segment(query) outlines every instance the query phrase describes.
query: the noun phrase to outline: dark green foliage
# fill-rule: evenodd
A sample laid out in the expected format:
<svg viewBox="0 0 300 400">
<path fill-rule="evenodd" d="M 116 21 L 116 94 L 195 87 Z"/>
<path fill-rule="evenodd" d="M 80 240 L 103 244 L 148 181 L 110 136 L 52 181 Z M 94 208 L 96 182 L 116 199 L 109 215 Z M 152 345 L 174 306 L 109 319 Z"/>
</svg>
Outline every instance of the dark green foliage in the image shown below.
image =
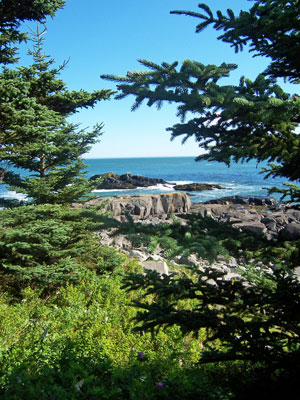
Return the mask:
<svg viewBox="0 0 300 400">
<path fill-rule="evenodd" d="M 54 61 L 42 53 L 42 37 L 44 33 L 38 30 L 33 39 L 35 48 L 30 52 L 33 58 L 33 64 L 29 67 L 22 66 L 15 70 L 4 68 L 0 77 L 0 117 L 2 122 L 0 128 L 0 161 L 1 183 L 5 183 L 17 191 L 26 194 L 34 203 L 69 203 L 79 199 L 91 190 L 98 183 L 89 181 L 85 178 L 83 170 L 85 166 L 81 158 L 98 139 L 102 129 L 102 125 L 98 124 L 89 132 L 84 129 L 79 130 L 77 126 L 67 122 L 66 118 L 81 108 L 93 107 L 100 100 L 109 98 L 111 91 L 107 90 L 99 90 L 91 93 L 84 91 L 68 91 L 64 82 L 57 78 L 66 64 L 58 67 L 54 66 Z M 28 172 L 16 174 L 10 171 L 11 166 L 20 168 Z"/>
<path fill-rule="evenodd" d="M 10 288 L 17 293 L 22 287 L 36 285 L 41 287 L 62 284 L 68 281 L 78 281 L 87 268 L 97 268 L 98 273 L 106 273 L 115 269 L 122 261 L 121 257 L 114 256 L 114 250 L 109 251 L 102 249 L 96 238 L 89 230 L 91 223 L 81 212 L 55 205 L 43 205 L 39 206 L 26 206 L 13 209 L 0 211 L 0 244 L 1 248 L 0 261 L 1 291 Z"/>
<path fill-rule="evenodd" d="M 17 49 L 16 45 L 25 40 L 27 37 L 26 33 L 19 31 L 21 23 L 27 21 L 31 21 L 44 22 L 47 16 L 54 16 L 56 11 L 65 5 L 65 0 L 1 0 L 0 5 L 0 63 L 3 64 L 13 63 L 17 61 Z"/>
<path fill-rule="evenodd" d="M 221 78 L 227 77 L 236 65 L 222 63 L 220 66 L 206 65 L 196 61 L 185 60 L 179 69 L 177 61 L 172 64 L 164 63 L 160 65 L 144 60 L 139 61 L 148 71 L 128 72 L 126 76 L 104 75 L 103 78 L 118 82 L 120 92 L 116 97 L 120 99 L 132 94 L 137 98 L 132 108 L 134 111 L 146 99 L 148 106 L 156 105 L 159 109 L 165 101 L 178 103 L 177 114 L 181 118 L 181 122 L 168 129 L 173 138 L 181 136 L 184 141 L 193 136 L 206 153 L 199 156 L 197 160 L 221 161 L 228 165 L 233 161 L 256 159 L 270 163 L 265 176 L 285 177 L 294 182 L 294 187 L 288 185 L 286 190 L 280 192 L 285 196 L 290 196 L 293 201 L 299 201 L 300 159 L 300 139 L 296 129 L 299 125 L 300 103 L 299 96 L 287 93 L 278 85 L 276 78 L 284 77 L 297 84 L 299 77 L 299 59 L 296 55 L 300 48 L 299 35 L 299 21 L 300 12 L 299 1 L 264 0 L 254 3 L 249 12 L 243 11 L 236 17 L 230 9 L 227 16 L 218 10 L 216 18 L 206 4 L 199 4 L 204 13 L 177 11 L 175 13 L 190 15 L 204 20 L 198 27 L 198 32 L 213 23 L 215 29 L 225 31 L 219 38 L 240 50 L 248 43 L 256 55 L 271 57 L 271 63 L 268 69 L 260 74 L 253 81 L 242 76 L 238 85 L 225 85 L 219 82 Z M 186 121 L 188 113 L 199 114 Z"/>
<path fill-rule="evenodd" d="M 300 327 L 300 322 L 298 310 L 300 303 L 300 286 L 298 281 L 290 275 L 282 268 L 265 275 L 266 281 L 247 280 L 243 279 L 226 280 L 226 274 L 208 269 L 204 273 L 194 268 L 191 277 L 161 276 L 155 272 L 149 272 L 145 275 L 129 275 L 125 286 L 135 290 L 143 288 L 148 295 L 155 296 L 155 302 L 148 301 L 133 301 L 140 310 L 135 319 L 142 324 L 137 327 L 138 330 L 153 330 L 161 327 L 179 325 L 184 333 L 193 332 L 196 336 L 203 327 L 207 333 L 207 345 L 201 355 L 200 363 L 205 363 L 241 360 L 259 364 L 265 374 L 272 374 L 276 371 L 300 371 L 299 355 L 300 351 L 299 341 Z"/>
<path fill-rule="evenodd" d="M 97 253 L 97 260 L 96 271 L 99 271 L 100 274 L 103 274 L 104 270 L 106 272 L 110 272 L 114 271 L 119 270 L 122 264 L 124 264 L 125 259 L 124 255 L 123 255 L 113 248 L 105 246 L 101 246 L 101 247 Z"/>
<path fill-rule="evenodd" d="M 159 245 L 164 252 L 164 257 L 171 259 L 178 255 L 187 256 L 191 254 L 195 254 L 199 257 L 209 260 L 209 262 L 213 262 L 218 255 L 229 256 L 229 248 L 233 253 L 232 248 L 239 249 L 240 242 L 236 230 L 232 228 L 230 224 L 225 224 L 224 228 L 209 217 L 199 215 L 195 216 L 181 216 L 188 221 L 186 225 L 176 220 L 172 224 L 167 223 L 156 225 L 137 223 L 129 219 L 128 223 L 122 223 L 119 228 L 114 234 L 120 233 L 127 234 L 127 238 L 132 241 L 133 245 L 136 247 L 143 245 L 147 246 L 150 253 L 154 252 Z"/>
<path fill-rule="evenodd" d="M 249 51 L 254 53 L 254 56 L 265 56 L 270 57 L 272 61 L 267 69 L 266 74 L 275 77 L 283 77 L 296 82 L 300 80 L 300 62 L 297 56 L 300 44 L 299 27 L 299 10 L 300 4 L 298 0 L 264 0 L 255 2 L 249 11 L 242 11 L 236 16 L 231 9 L 227 9 L 227 15 L 221 11 L 217 11 L 215 17 L 207 4 L 201 3 L 197 6 L 205 13 L 200 13 L 185 11 L 172 11 L 173 14 L 181 14 L 196 17 L 203 20 L 196 28 L 196 32 L 200 32 L 212 23 L 214 29 L 224 32 L 217 38 L 233 46 L 236 52 L 241 51 L 247 45 L 249 45 Z"/>
</svg>

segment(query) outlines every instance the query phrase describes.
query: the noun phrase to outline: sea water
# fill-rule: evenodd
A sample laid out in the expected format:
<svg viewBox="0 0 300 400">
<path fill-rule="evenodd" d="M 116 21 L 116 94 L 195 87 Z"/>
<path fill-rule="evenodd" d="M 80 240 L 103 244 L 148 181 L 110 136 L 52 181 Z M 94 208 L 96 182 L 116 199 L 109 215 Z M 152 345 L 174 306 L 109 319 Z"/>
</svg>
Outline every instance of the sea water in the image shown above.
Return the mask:
<svg viewBox="0 0 300 400">
<path fill-rule="evenodd" d="M 217 184 L 221 185 L 224 189 L 217 189 L 198 192 L 194 192 L 190 199 L 194 202 L 205 201 L 221 197 L 234 195 L 253 196 L 267 196 L 267 187 L 277 186 L 282 187 L 282 183 L 287 181 L 287 179 L 273 178 L 264 179 L 264 174 L 260 173 L 261 169 L 267 165 L 264 163 L 257 164 L 255 160 L 246 163 L 232 163 L 229 168 L 223 163 L 203 161 L 197 163 L 193 157 L 154 157 L 152 158 L 129 158 L 85 159 L 87 175 L 88 178 L 96 174 L 101 174 L 112 172 L 119 174 L 130 173 L 133 175 L 142 175 L 147 177 L 163 179 L 171 184 L 169 185 L 159 185 L 146 188 L 138 188 L 134 190 L 95 190 L 93 193 L 99 196 L 112 196 L 124 194 L 154 194 L 165 193 L 173 191 L 173 184 L 194 183 L 204 183 Z M 4 185 L 0 185 L 0 197 L 13 198 L 22 198 L 23 196 L 14 192 L 8 191 Z"/>
<path fill-rule="evenodd" d="M 254 160 L 247 163 L 232 163 L 229 168 L 223 163 L 203 161 L 197 163 L 194 157 L 160 157 L 158 158 L 135 158 L 89 159 L 85 160 L 89 176 L 111 172 L 122 174 L 129 172 L 133 175 L 141 175 L 153 178 L 160 178 L 172 184 L 197 183 L 202 183 L 217 184 L 221 185 L 224 189 L 217 189 L 198 192 L 193 192 L 191 199 L 194 202 L 204 201 L 226 196 L 238 195 L 249 196 L 267 196 L 267 191 L 266 187 L 278 186 L 282 187 L 282 183 L 287 179 L 264 179 L 264 175 L 260 173 L 261 169 L 267 164 L 259 164 Z M 134 194 L 161 193 L 173 191 L 173 185 L 168 186 L 158 185 L 154 187 L 144 188 L 139 188 L 135 190 L 117 190 L 113 191 L 99 190 L 93 191 L 100 196 L 108 196 L 122 194 Z"/>
</svg>

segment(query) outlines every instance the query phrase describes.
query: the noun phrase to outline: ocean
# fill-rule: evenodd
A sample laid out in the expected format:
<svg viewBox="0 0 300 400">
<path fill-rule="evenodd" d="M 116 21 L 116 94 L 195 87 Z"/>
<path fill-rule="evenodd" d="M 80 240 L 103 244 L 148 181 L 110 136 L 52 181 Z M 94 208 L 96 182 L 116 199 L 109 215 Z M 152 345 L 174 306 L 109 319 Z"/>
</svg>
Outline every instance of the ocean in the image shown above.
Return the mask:
<svg viewBox="0 0 300 400">
<path fill-rule="evenodd" d="M 267 192 L 266 187 L 279 186 L 288 179 L 264 179 L 264 175 L 259 172 L 267 164 L 261 163 L 259 164 L 254 160 L 247 163 L 233 163 L 229 168 L 223 163 L 203 161 L 197 163 L 193 157 L 154 157 L 152 158 L 118 158 L 96 159 L 85 159 L 87 170 L 87 176 L 90 177 L 96 174 L 101 174 L 112 172 L 119 174 L 123 174 L 128 172 L 134 175 L 141 175 L 153 178 L 161 178 L 168 182 L 177 184 L 197 182 L 202 183 L 218 184 L 225 188 L 198 192 L 194 192 L 191 201 L 196 202 L 205 201 L 226 196 L 238 195 L 249 196 L 267 196 Z M 166 193 L 172 191 L 172 185 L 168 186 L 158 185 L 147 188 L 139 188 L 135 190 L 115 190 L 111 191 L 95 190 L 94 194 L 101 196 L 112 196 L 124 194 L 153 194 Z M 0 197 L 13 198 L 22 198 L 22 195 L 7 190 L 4 185 L 0 185 Z"/>
<path fill-rule="evenodd" d="M 202 161 L 196 163 L 194 157 L 168 157 L 160 158 L 126 158 L 104 159 L 89 159 L 85 160 L 88 170 L 88 177 L 97 174 L 112 172 L 119 174 L 123 174 L 128 172 L 134 175 L 141 175 L 153 178 L 159 178 L 171 183 L 179 184 L 197 182 L 203 183 L 218 184 L 225 188 L 198 192 L 193 192 L 194 196 L 191 196 L 191 201 L 196 202 L 205 201 L 221 197 L 234 195 L 267 196 L 267 192 L 266 187 L 281 186 L 287 179 L 264 179 L 264 175 L 260 174 L 260 170 L 267 165 L 262 163 L 258 165 L 256 161 L 253 160 L 247 163 L 234 163 L 228 168 L 224 163 Z M 134 194 L 159 193 L 170 192 L 171 187 L 164 187 L 158 184 L 158 186 L 133 190 L 123 190 L 107 191 L 101 190 L 93 192 L 101 196 L 107 196 L 125 194 Z"/>
</svg>

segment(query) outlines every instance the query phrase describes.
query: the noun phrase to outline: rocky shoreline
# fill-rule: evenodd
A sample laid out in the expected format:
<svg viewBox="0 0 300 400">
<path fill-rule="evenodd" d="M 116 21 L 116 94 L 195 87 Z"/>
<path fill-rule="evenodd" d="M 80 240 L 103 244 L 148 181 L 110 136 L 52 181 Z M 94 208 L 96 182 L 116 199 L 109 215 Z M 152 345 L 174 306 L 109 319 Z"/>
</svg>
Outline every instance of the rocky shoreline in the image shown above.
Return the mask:
<svg viewBox="0 0 300 400">
<path fill-rule="evenodd" d="M 179 192 L 156 195 L 129 195 L 95 199 L 82 206 L 87 207 L 91 205 L 96 205 L 103 204 L 103 210 L 109 212 L 111 216 L 119 221 L 126 221 L 126 215 L 130 215 L 133 220 L 142 222 L 155 224 L 163 222 L 171 221 L 171 214 L 177 215 L 191 213 L 208 214 L 214 219 L 220 222 L 231 222 L 235 228 L 257 235 L 263 236 L 269 240 L 295 240 L 300 238 L 300 210 L 291 207 L 287 204 L 283 204 L 279 203 L 273 198 L 234 196 L 227 197 L 200 203 L 192 203 L 188 194 Z"/>
<path fill-rule="evenodd" d="M 269 240 L 293 241 L 300 238 L 300 210 L 293 208 L 288 205 L 277 203 L 276 199 L 270 198 L 248 197 L 235 196 L 236 198 L 229 197 L 209 202 L 192 204 L 190 211 L 192 213 L 206 213 L 219 222 L 230 222 L 234 228 L 249 232 L 256 235 L 262 236 Z"/>
<path fill-rule="evenodd" d="M 99 198 L 83 204 L 75 204 L 74 208 L 102 205 L 102 211 L 107 211 L 111 217 L 120 222 L 127 221 L 128 214 L 135 221 L 145 224 L 160 224 L 166 222 L 173 223 L 172 214 L 176 215 L 180 220 L 180 215 L 193 214 L 209 215 L 218 222 L 230 222 L 234 228 L 271 240 L 292 241 L 300 238 L 300 210 L 291 207 L 287 204 L 281 204 L 272 198 L 232 196 L 201 203 L 191 203 L 188 194 L 175 192 L 166 194 L 133 196 L 119 196 L 108 198 Z M 163 252 L 159 248 L 151 255 L 145 247 L 136 248 L 123 234 L 114 235 L 116 229 L 112 228 L 98 232 L 101 243 L 105 245 L 114 247 L 132 257 L 137 258 L 140 264 L 146 269 L 151 269 L 165 274 L 169 273 L 168 266 L 163 256 Z M 227 273 L 226 279 L 230 279 L 239 275 L 238 269 L 241 267 L 235 258 L 226 259 L 220 256 L 211 266 L 206 260 L 199 259 L 192 253 L 189 257 L 178 256 L 173 260 L 174 264 L 196 265 L 200 268 L 213 268 Z"/>
</svg>

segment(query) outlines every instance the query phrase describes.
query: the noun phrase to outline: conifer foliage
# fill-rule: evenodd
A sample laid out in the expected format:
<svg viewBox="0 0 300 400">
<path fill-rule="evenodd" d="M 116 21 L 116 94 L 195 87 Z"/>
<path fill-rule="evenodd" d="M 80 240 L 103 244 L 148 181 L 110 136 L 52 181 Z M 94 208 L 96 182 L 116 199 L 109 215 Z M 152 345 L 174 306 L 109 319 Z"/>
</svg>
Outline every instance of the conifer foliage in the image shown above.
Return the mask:
<svg viewBox="0 0 300 400">
<path fill-rule="evenodd" d="M 77 281 L 84 273 L 83 261 L 82 256 L 88 247 L 91 252 L 93 247 L 88 245 L 95 240 L 87 230 L 88 222 L 81 213 L 56 205 L 34 205 L 5 210 L 1 210 L 0 237 L 1 254 L 0 259 L 0 274 L 1 280 L 0 291 L 9 290 L 20 295 L 20 289 L 26 286 L 33 285 L 42 287 L 61 284 L 68 281 Z"/>
<path fill-rule="evenodd" d="M 69 203 L 80 198 L 91 190 L 92 186 L 83 173 L 84 163 L 79 157 L 88 151 L 91 145 L 97 141 L 102 129 L 102 124 L 98 124 L 92 130 L 88 131 L 68 122 L 67 117 L 75 113 L 81 108 L 93 107 L 99 100 L 108 99 L 111 94 L 111 90 L 98 90 L 90 93 L 83 90 L 77 91 L 69 91 L 63 81 L 59 79 L 59 74 L 65 68 L 66 62 L 56 68 L 55 62 L 43 53 L 43 36 L 46 31 L 38 29 L 32 38 L 34 44 L 33 49 L 29 52 L 33 59 L 33 63 L 30 67 L 21 66 L 16 69 L 3 68 L 0 78 L 0 95 L 2 100 L 0 106 L 0 114 L 2 123 L 0 135 L 0 151 L 2 182 L 7 184 L 19 192 L 26 194 L 34 203 Z M 13 173 L 9 167 L 16 167 L 31 172 L 26 175 Z"/>
<path fill-rule="evenodd" d="M 65 5 L 65 0 L 60 0 L 1 0 L 0 5 L 0 63 L 7 64 L 17 62 L 17 45 L 26 39 L 28 35 L 24 32 L 20 32 L 21 23 L 25 21 L 31 21 L 44 22 L 47 16 L 54 16 L 56 11 Z"/>
<path fill-rule="evenodd" d="M 238 51 L 248 45 L 255 56 L 264 56 L 270 58 L 271 62 L 267 69 L 252 80 L 242 76 L 238 85 L 224 85 L 219 79 L 227 77 L 237 66 L 232 64 L 206 65 L 196 61 L 185 60 L 180 68 L 177 62 L 172 64 L 164 63 L 160 65 L 144 60 L 139 61 L 148 71 L 128 72 L 126 76 L 104 75 L 105 79 L 119 82 L 117 98 L 121 99 L 131 94 L 136 97 L 132 110 L 137 109 L 145 99 L 148 106 L 156 105 L 159 109 L 165 100 L 178 104 L 178 112 L 181 122 L 168 129 L 171 133 L 172 139 L 179 136 L 185 140 L 194 136 L 200 147 L 206 150 L 197 160 L 208 160 L 225 162 L 228 166 L 233 161 L 256 159 L 269 162 L 269 167 L 265 170 L 266 176 L 284 177 L 293 182 L 280 192 L 285 196 L 289 196 L 294 201 L 299 201 L 300 197 L 299 183 L 300 179 L 300 139 L 296 130 L 300 122 L 300 96 L 287 93 L 278 85 L 277 78 L 284 78 L 295 84 L 299 82 L 300 67 L 299 62 L 300 36 L 299 31 L 300 1 L 264 0 L 253 3 L 249 11 L 242 11 L 236 16 L 231 9 L 227 10 L 227 15 L 218 10 L 215 17 L 207 4 L 198 4 L 202 12 L 180 11 L 172 12 L 199 18 L 203 21 L 196 27 L 199 33 L 211 23 L 215 29 L 223 32 L 219 39 L 230 44 Z"/>
<path fill-rule="evenodd" d="M 33 63 L 29 66 L 16 64 L 16 44 L 30 38 L 20 31 L 21 23 L 30 20 L 43 22 L 48 15 L 54 16 L 56 10 L 62 7 L 65 2 L 61 0 L 42 0 L 4 1 L 0 2 L 0 60 L 2 67 L 0 74 L 0 183 L 26 195 L 28 202 L 33 204 L 11 210 L 0 210 L 0 274 L 1 280 L 0 291 L 11 290 L 18 295 L 24 286 L 35 285 L 46 287 L 60 285 L 68 281 L 78 281 L 88 266 L 88 261 L 93 264 L 94 250 L 99 253 L 99 242 L 88 231 L 91 221 L 87 221 L 84 216 L 67 206 L 90 192 L 93 187 L 84 174 L 84 164 L 81 158 L 98 139 L 103 125 L 99 124 L 90 130 L 81 129 L 68 121 L 68 117 L 83 108 L 93 107 L 98 101 L 108 99 L 112 92 L 108 90 L 96 90 L 92 92 L 68 90 L 65 83 L 59 78 L 61 72 L 66 66 L 66 62 L 58 66 L 43 50 L 43 42 L 46 29 L 31 31 L 30 39 L 32 48 L 29 52 Z M 6 206 L 20 206 L 19 202 L 0 201 Z"/>
</svg>

